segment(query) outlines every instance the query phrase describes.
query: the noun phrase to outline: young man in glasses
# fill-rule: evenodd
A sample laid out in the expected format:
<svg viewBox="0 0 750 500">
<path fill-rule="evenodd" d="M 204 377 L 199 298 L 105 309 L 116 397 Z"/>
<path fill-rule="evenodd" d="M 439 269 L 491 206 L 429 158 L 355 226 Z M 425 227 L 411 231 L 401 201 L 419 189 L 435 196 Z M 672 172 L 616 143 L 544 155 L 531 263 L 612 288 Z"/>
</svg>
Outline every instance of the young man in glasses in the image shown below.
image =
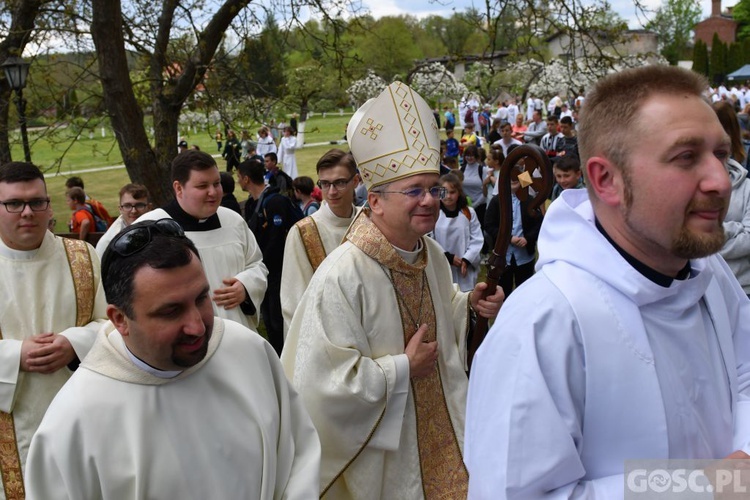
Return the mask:
<svg viewBox="0 0 750 500">
<path fill-rule="evenodd" d="M 0 166 L 0 287 L 0 294 L 3 298 L 0 313 L 0 426 L 3 441 L 0 464 L 0 476 L 7 498 L 23 498 L 22 468 L 25 464 L 30 440 L 54 396 L 71 375 L 79 360 L 84 358 L 94 341 L 98 328 L 106 319 L 106 303 L 100 281 L 99 260 L 92 247 L 83 241 L 59 238 L 47 229 L 51 211 L 43 173 L 31 163 L 13 162 Z"/>
<path fill-rule="evenodd" d="M 267 287 L 267 270 L 262 260 L 262 253 L 253 235 L 242 216 L 220 205 L 223 192 L 221 185 L 219 170 L 214 159 L 203 151 L 189 150 L 176 156 L 172 163 L 172 176 L 175 199 L 163 207 L 144 214 L 139 220 L 156 220 L 169 217 L 180 223 L 188 237 L 194 242 L 200 253 L 212 291 L 211 297 L 216 315 L 236 321 L 254 330 L 257 326 L 259 318 L 258 313 Z"/>
<path fill-rule="evenodd" d="M 301 401 L 284 375 L 277 356 L 267 342 L 241 325 L 214 316 L 207 279 L 196 248 L 173 219 L 134 223 L 113 240 L 103 259 L 109 322 L 74 377 L 53 402 L 32 442 L 27 471 L 29 498 L 123 498 L 310 499 L 317 493 L 320 446 L 314 428 Z"/>
<path fill-rule="evenodd" d="M 129 183 L 122 187 L 119 193 L 119 207 L 120 215 L 113 223 L 104 235 L 103 234 L 96 246 L 96 250 L 100 257 L 102 257 L 110 241 L 123 229 L 136 221 L 139 217 L 153 208 L 149 200 L 149 194 L 147 188 L 142 185 Z"/>
<path fill-rule="evenodd" d="M 501 289 L 487 300 L 478 300 L 485 285 L 479 284 L 472 294 L 461 292 L 452 284 L 452 276 L 441 247 L 425 235 L 434 228 L 444 190 L 439 183 L 440 141 L 432 111 L 426 102 L 403 83 L 396 82 L 357 111 L 346 130 L 350 146 L 368 189 L 369 209 L 360 211 L 348 230 L 343 244 L 331 252 L 315 273 L 293 317 L 281 358 L 286 372 L 302 396 L 322 439 L 321 490 L 324 498 L 466 498 L 468 479 L 462 460 L 464 410 L 468 379 L 465 371 L 466 341 L 471 309 L 490 318 L 497 314 L 503 297 Z"/>
<path fill-rule="evenodd" d="M 316 169 L 319 178 L 318 185 L 321 189 L 325 202 L 316 213 L 299 221 L 288 233 L 284 250 L 284 260 L 281 279 L 281 303 L 284 321 L 284 332 L 288 330 L 294 312 L 315 271 L 325 257 L 341 244 L 347 229 L 353 220 L 358 210 L 354 205 L 355 190 L 359 181 L 355 160 L 350 153 L 334 148 L 325 153 L 317 162 Z"/>
</svg>

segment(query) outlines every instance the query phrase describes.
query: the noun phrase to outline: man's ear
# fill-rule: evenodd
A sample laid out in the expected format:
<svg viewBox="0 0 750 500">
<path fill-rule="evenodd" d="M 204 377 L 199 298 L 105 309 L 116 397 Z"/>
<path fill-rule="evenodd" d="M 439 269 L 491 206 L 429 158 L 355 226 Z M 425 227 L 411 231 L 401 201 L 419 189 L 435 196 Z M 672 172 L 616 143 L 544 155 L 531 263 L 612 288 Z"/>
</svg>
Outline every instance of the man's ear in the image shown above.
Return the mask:
<svg viewBox="0 0 750 500">
<path fill-rule="evenodd" d="M 123 337 L 129 335 L 129 326 L 127 318 L 125 314 L 119 308 L 112 304 L 108 304 L 106 311 L 107 316 L 113 324 Z"/>
<path fill-rule="evenodd" d="M 173 183 L 173 189 L 175 193 L 176 198 L 181 199 L 182 197 L 183 191 L 183 187 L 177 179 Z"/>
<path fill-rule="evenodd" d="M 369 192 L 367 198 L 370 209 L 373 214 L 378 215 L 382 215 L 383 213 L 381 201 L 382 194 L 378 194 L 374 192 Z"/>
<path fill-rule="evenodd" d="M 587 185 L 591 187 L 597 199 L 609 206 L 615 206 L 619 205 L 623 202 L 624 190 L 624 184 L 621 169 L 605 158 L 596 156 L 589 159 L 586 164 L 585 169 L 585 181 Z"/>
</svg>

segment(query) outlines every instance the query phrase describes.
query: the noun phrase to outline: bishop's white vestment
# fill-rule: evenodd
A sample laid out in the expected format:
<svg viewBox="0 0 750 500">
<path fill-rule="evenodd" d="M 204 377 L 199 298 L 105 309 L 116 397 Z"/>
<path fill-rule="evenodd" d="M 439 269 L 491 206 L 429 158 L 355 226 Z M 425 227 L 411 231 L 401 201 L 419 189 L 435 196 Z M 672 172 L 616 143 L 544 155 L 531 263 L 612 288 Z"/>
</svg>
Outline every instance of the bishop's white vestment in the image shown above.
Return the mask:
<svg viewBox="0 0 750 500">
<path fill-rule="evenodd" d="M 79 360 L 84 358 L 94 342 L 99 325 L 106 320 L 106 302 L 100 278 L 99 260 L 92 246 L 85 244 L 91 259 L 92 276 L 78 274 L 75 284 L 62 239 L 47 231 L 39 249 L 28 251 L 11 250 L 0 239 L 0 294 L 3 298 L 0 319 L 0 411 L 11 414 L 14 427 L 0 426 L 0 468 L 20 459 L 21 468 L 25 467 L 30 441 L 51 401 L 73 372 L 66 366 L 50 374 L 33 373 L 20 371 L 21 348 L 23 340 L 37 334 L 51 332 L 61 334 L 69 340 Z M 77 288 L 81 291 L 88 289 L 92 295 L 82 297 L 81 305 L 93 304 L 89 321 L 81 326 L 76 326 L 78 313 Z M 83 288 L 82 280 L 93 280 L 91 287 Z M 4 489 L 0 487 L 0 499 L 5 499 Z M 17 447 L 12 445 L 14 432 Z"/>
<path fill-rule="evenodd" d="M 311 230 L 317 232 L 318 240 L 311 231 L 301 230 L 301 224 L 310 224 L 310 221 L 300 221 L 290 229 L 285 242 L 280 294 L 284 321 L 284 331 L 287 332 L 294 313 L 313 275 L 314 271 L 311 259 L 319 263 L 329 254 L 342 243 L 345 233 L 358 212 L 359 208 L 352 206 L 352 216 L 344 218 L 335 215 L 328 204 L 324 203 L 310 218 L 314 226 Z"/>
<path fill-rule="evenodd" d="M 186 235 L 195 245 L 198 250 L 211 290 L 227 287 L 221 280 L 234 277 L 243 284 L 256 312 L 247 315 L 240 306 L 229 309 L 212 305 L 217 316 L 235 321 L 253 330 L 257 327 L 260 307 L 267 287 L 267 269 L 262 260 L 262 253 L 254 236 L 242 216 L 231 210 L 221 206 L 215 215 L 201 222 L 182 211 L 174 200 L 164 209 L 155 209 L 139 217 L 137 221 L 154 220 L 165 218 L 173 218 L 181 224 Z"/>
<path fill-rule="evenodd" d="M 236 500 L 241 499 L 317 499 L 320 444 L 304 405 L 286 378 L 274 350 L 259 335 L 250 335 L 242 325 L 216 317 L 207 355 L 202 361 L 171 378 L 161 378 L 134 365 L 118 331 L 109 322 L 102 328 L 89 356 L 53 401 L 31 445 L 27 478 L 28 499 L 197 499 Z"/>
<path fill-rule="evenodd" d="M 431 238 L 421 238 L 422 249 L 414 265 L 406 262 L 371 221 L 366 210 L 361 211 L 350 228 L 345 242 L 330 254 L 316 272 L 293 318 L 281 358 L 286 373 L 302 396 L 322 441 L 321 490 L 324 499 L 434 498 L 441 493 L 446 498 L 465 498 L 468 480 L 461 456 L 466 389 L 465 348 L 469 317 L 468 295 L 455 288 L 443 251 Z M 425 338 L 440 343 L 437 369 L 429 376 L 411 379 L 404 347 L 416 330 L 416 323 L 429 325 Z"/>
<path fill-rule="evenodd" d="M 510 296 L 473 361 L 467 409 L 466 462 L 470 475 L 469 499 L 554 498 L 623 499 L 625 461 L 641 459 L 722 459 L 737 449 L 750 453 L 750 303 L 724 261 L 718 256 L 691 260 L 684 279 L 672 279 L 648 270 L 616 249 L 595 223 L 593 210 L 585 190 L 567 190 L 550 206 L 541 229 L 537 273 Z"/>
</svg>

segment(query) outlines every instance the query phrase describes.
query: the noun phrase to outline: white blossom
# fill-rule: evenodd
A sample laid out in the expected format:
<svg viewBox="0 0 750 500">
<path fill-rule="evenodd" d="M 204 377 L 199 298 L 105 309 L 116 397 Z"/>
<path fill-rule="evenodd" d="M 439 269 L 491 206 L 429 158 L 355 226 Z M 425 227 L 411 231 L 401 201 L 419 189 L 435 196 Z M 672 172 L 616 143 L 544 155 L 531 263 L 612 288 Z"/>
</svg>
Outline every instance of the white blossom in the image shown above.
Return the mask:
<svg viewBox="0 0 750 500">
<path fill-rule="evenodd" d="M 367 74 L 364 78 L 355 81 L 347 88 L 346 93 L 355 106 L 358 106 L 370 99 L 378 96 L 387 86 L 385 81 L 371 70 L 368 70 Z"/>
<path fill-rule="evenodd" d="M 462 83 L 457 81 L 456 77 L 441 64 L 437 62 L 433 62 L 417 70 L 412 76 L 410 86 L 424 98 L 428 100 L 451 100 L 458 99 L 462 96 L 467 93 L 467 87 Z"/>
</svg>

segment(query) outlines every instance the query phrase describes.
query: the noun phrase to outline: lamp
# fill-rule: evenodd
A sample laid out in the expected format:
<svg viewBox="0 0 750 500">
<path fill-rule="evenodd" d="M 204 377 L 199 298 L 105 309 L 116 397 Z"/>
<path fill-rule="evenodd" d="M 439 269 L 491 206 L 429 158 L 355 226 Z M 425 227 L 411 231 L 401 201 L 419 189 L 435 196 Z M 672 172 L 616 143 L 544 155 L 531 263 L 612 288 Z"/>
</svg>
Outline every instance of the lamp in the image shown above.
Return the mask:
<svg viewBox="0 0 750 500">
<path fill-rule="evenodd" d="M 1 65 L 5 73 L 5 77 L 11 89 L 15 91 L 17 96 L 16 102 L 18 113 L 25 158 L 26 162 L 31 162 L 31 157 L 27 133 L 25 113 L 26 102 L 23 98 L 22 91 L 26 84 L 30 63 L 26 62 L 21 58 L 16 56 L 12 56 L 7 58 L 3 64 Z"/>
</svg>

